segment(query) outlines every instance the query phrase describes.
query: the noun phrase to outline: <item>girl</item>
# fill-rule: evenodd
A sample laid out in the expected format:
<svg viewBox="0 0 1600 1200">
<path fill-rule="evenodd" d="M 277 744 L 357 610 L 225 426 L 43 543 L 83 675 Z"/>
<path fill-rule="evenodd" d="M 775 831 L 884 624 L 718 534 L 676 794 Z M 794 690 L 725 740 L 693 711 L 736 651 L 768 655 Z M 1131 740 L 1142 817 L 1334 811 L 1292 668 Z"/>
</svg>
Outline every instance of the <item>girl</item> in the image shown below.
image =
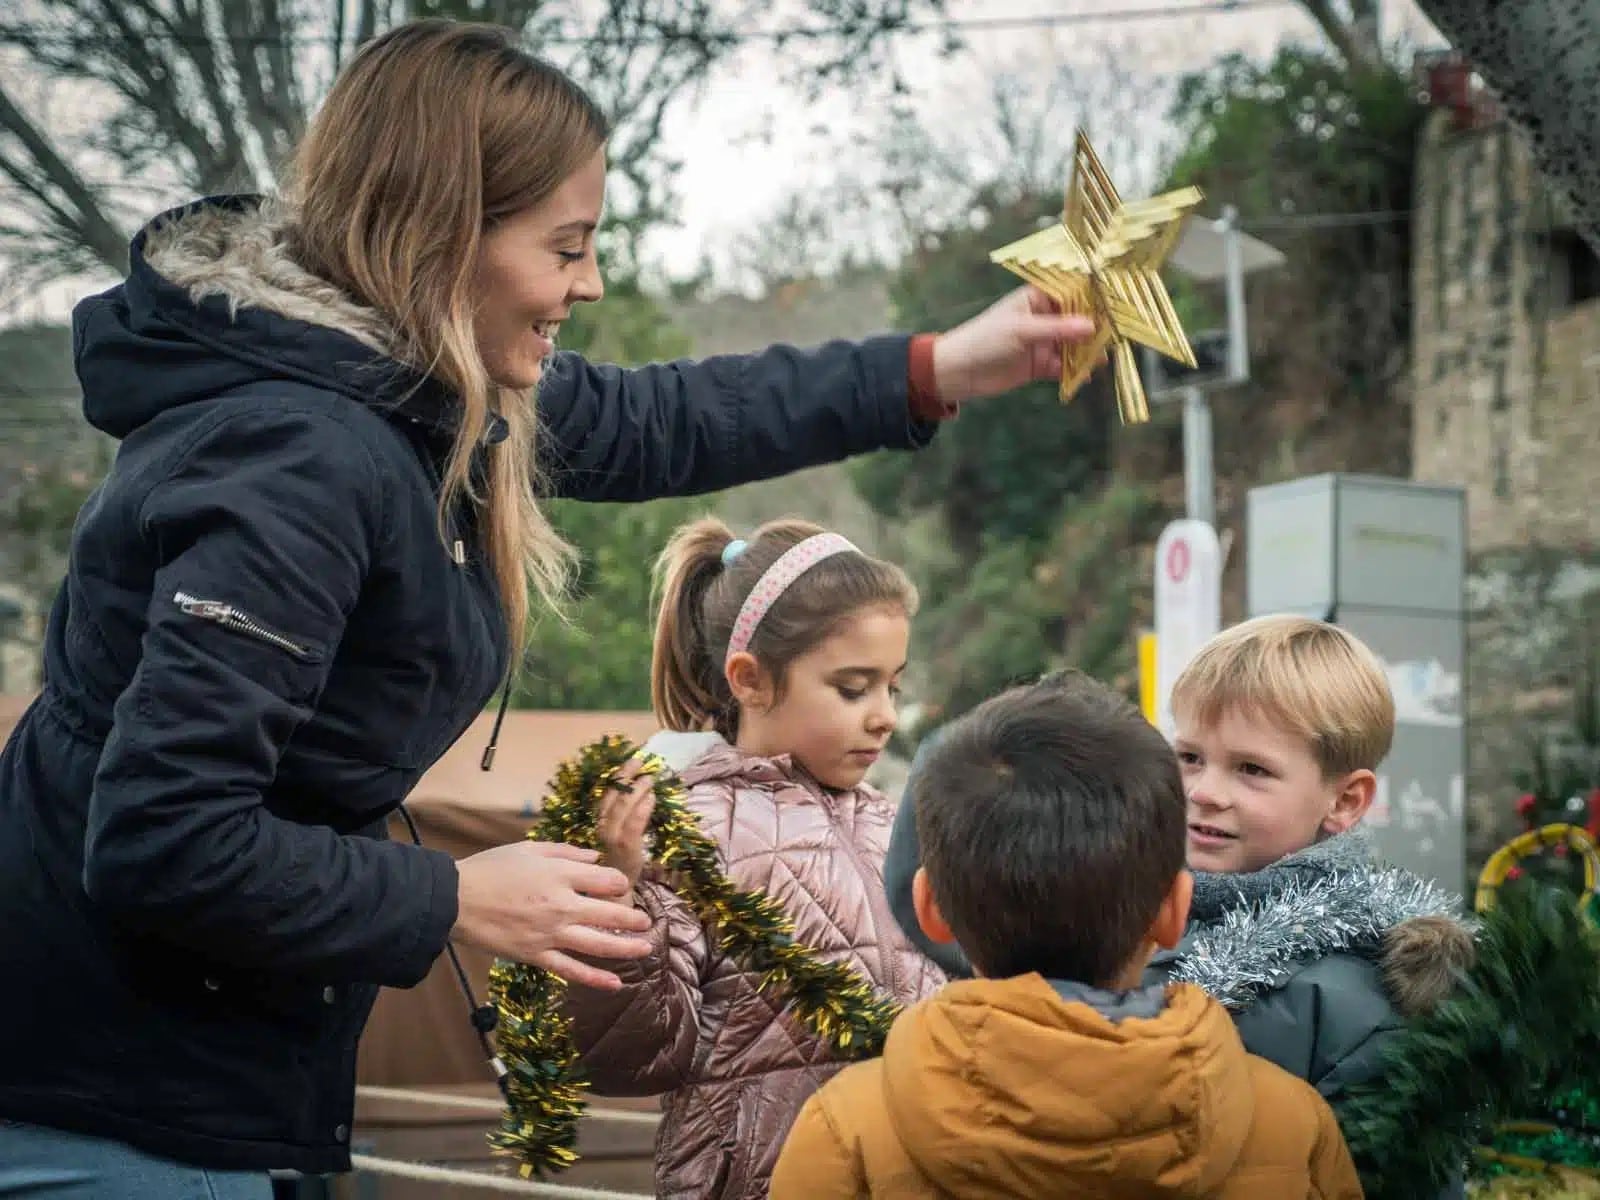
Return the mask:
<svg viewBox="0 0 1600 1200">
<path fill-rule="evenodd" d="M 653 707 L 667 729 L 646 746 L 680 773 L 700 823 L 722 846 L 725 869 L 737 887 L 770 893 L 794 919 L 797 940 L 830 960 L 845 959 L 893 999 L 910 1004 L 937 989 L 944 977 L 903 939 L 888 908 L 881 878 L 893 806 L 863 779 L 892 734 L 916 593 L 900 568 L 864 555 L 841 537 L 799 520 L 768 523 L 746 544 L 713 518 L 685 526 L 672 540 L 659 563 L 663 584 L 652 670 Z M 569 1011 L 586 1073 L 598 1093 L 618 1095 L 670 1093 L 657 1141 L 656 1188 L 658 1197 L 763 1197 L 780 1146 L 803 1102 L 841 1065 L 787 1013 L 781 995 L 757 991 L 758 978 L 731 961 L 672 889 L 646 871 L 644 832 L 653 804 L 648 777 L 603 804 L 598 831 L 605 861 L 635 881 L 633 900 L 651 919 L 652 953 L 620 968 L 622 991 L 573 993 Z"/>
</svg>

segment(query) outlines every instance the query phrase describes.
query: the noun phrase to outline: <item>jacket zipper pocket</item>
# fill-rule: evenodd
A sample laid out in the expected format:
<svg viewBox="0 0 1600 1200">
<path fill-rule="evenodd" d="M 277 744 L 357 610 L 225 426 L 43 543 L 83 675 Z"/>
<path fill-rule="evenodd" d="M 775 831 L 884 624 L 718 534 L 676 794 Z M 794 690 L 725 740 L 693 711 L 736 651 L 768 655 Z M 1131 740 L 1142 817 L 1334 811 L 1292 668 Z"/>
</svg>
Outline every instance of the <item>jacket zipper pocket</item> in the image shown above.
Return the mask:
<svg viewBox="0 0 1600 1200">
<path fill-rule="evenodd" d="M 232 605 L 223 602 L 202 599 L 182 591 L 174 592 L 174 601 L 184 613 L 208 620 L 275 646 L 302 661 L 313 661 L 317 656 L 312 648 L 294 640 L 260 623 Z"/>
</svg>

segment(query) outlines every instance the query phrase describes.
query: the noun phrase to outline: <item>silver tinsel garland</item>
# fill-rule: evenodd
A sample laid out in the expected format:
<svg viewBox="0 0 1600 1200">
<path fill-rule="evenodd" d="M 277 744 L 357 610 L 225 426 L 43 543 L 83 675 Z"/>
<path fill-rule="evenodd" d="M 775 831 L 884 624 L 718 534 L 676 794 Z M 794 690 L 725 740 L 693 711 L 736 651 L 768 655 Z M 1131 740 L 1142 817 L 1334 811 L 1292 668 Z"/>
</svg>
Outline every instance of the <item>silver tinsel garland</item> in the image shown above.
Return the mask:
<svg viewBox="0 0 1600 1200">
<path fill-rule="evenodd" d="M 1385 933 L 1405 920 L 1428 916 L 1460 917 L 1461 902 L 1445 890 L 1404 870 L 1369 866 L 1336 871 L 1309 878 L 1288 878 L 1270 896 L 1230 907 L 1215 921 L 1199 927 L 1180 948 L 1182 958 L 1170 977 L 1175 981 L 1194 983 L 1231 1010 L 1244 1008 L 1257 996 L 1282 986 L 1302 963 L 1339 952 L 1375 956 L 1382 950 Z"/>
</svg>

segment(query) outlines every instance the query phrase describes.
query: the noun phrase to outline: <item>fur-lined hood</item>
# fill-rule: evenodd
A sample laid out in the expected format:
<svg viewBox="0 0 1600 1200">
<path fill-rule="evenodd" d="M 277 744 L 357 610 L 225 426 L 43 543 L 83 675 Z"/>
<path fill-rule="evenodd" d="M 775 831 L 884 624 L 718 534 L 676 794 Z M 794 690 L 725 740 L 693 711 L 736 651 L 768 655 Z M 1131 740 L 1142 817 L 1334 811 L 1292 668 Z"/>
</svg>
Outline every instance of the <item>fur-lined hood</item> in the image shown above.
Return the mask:
<svg viewBox="0 0 1600 1200">
<path fill-rule="evenodd" d="M 1474 955 L 1474 927 L 1461 916 L 1461 900 L 1407 871 L 1374 863 L 1367 835 L 1357 832 L 1328 840 L 1255 873 L 1239 875 L 1197 874 L 1192 925 L 1177 955 L 1171 979 L 1196 983 L 1230 1009 L 1246 1009 L 1254 998 L 1283 984 L 1303 963 L 1335 954 L 1355 955 L 1379 962 L 1391 1004 L 1408 1018 L 1432 1011 L 1446 998 Z"/>
<path fill-rule="evenodd" d="M 157 216 L 131 242 L 128 280 L 80 304 L 74 314 L 75 355 L 89 422 L 115 437 L 124 437 L 169 409 L 281 378 L 338 392 L 419 427 L 431 438 L 449 439 L 457 408 L 449 390 L 393 358 L 394 333 L 382 316 L 300 266 L 288 251 L 283 213 L 275 202 L 251 196 L 211 197 Z M 504 435 L 497 426 L 489 440 Z"/>
<path fill-rule="evenodd" d="M 395 340 L 391 327 L 379 314 L 300 266 L 290 254 L 286 237 L 286 220 L 280 203 L 267 197 L 253 203 L 243 197 L 224 202 L 195 204 L 153 220 L 143 233 L 142 255 L 149 268 L 185 291 L 196 306 L 213 296 L 225 300 L 236 319 L 241 308 L 256 309 L 294 321 L 335 330 L 380 354 L 392 354 Z"/>
</svg>

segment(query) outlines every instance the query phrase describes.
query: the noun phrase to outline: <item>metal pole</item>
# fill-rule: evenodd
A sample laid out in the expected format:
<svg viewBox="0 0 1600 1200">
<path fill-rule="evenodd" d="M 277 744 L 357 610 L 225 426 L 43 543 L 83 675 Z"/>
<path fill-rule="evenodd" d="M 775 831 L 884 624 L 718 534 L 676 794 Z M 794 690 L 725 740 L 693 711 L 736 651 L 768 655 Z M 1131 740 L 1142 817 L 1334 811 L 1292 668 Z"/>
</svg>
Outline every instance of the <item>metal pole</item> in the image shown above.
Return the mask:
<svg viewBox="0 0 1600 1200">
<path fill-rule="evenodd" d="M 1204 392 L 1199 387 L 1186 387 L 1183 392 L 1183 436 L 1186 509 L 1189 518 L 1214 524 L 1214 493 L 1212 451 L 1213 446 L 1211 412 Z"/>
<path fill-rule="evenodd" d="M 1243 270 L 1238 211 L 1234 206 L 1224 206 L 1219 226 L 1223 237 L 1228 338 L 1228 382 L 1234 386 L 1249 380 L 1249 364 Z"/>
</svg>

